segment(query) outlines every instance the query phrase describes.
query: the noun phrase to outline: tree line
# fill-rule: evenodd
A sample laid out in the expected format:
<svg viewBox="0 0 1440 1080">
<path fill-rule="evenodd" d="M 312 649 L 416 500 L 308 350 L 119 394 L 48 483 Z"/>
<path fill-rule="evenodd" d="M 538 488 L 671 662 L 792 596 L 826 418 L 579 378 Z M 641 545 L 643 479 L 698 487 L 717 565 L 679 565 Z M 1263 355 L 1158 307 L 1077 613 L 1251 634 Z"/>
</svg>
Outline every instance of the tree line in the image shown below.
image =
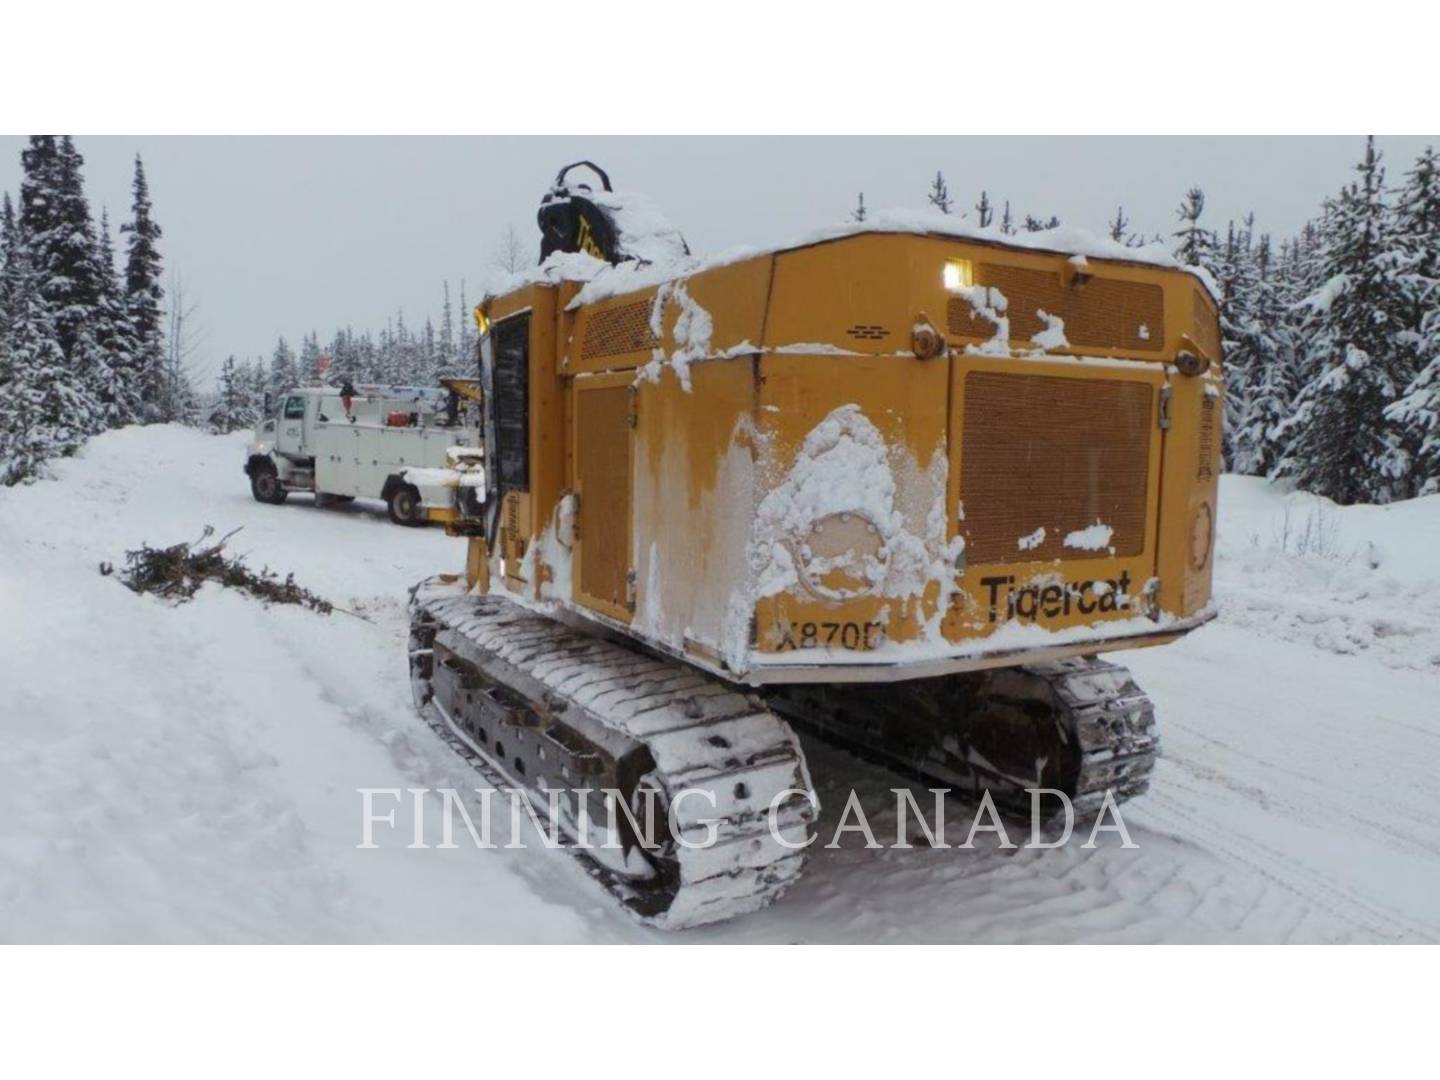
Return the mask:
<svg viewBox="0 0 1440 1080">
<path fill-rule="evenodd" d="M 1349 181 L 1293 237 L 1258 232 L 1253 214 L 1218 231 L 1205 222 L 1206 195 L 1197 187 L 1185 193 L 1167 246 L 1180 261 L 1208 272 L 1220 297 L 1226 391 L 1225 462 L 1233 472 L 1280 478 L 1343 503 L 1382 502 L 1440 492 L 1440 158 L 1428 148 L 1394 185 L 1389 183 L 1372 138 Z M 81 157 L 68 137 L 33 136 L 23 155 L 19 208 L 0 202 L 0 484 L 29 478 L 50 457 L 71 453 L 88 435 L 125 424 L 164 421 L 203 422 L 222 432 L 254 424 L 266 401 L 297 385 L 354 383 L 433 384 L 441 375 L 468 372 L 474 337 L 462 282 L 457 313 L 447 281 L 439 318 L 413 327 L 400 312 L 377 332 L 341 328 L 324 340 L 311 331 L 296 350 L 282 337 L 269 358 L 226 359 L 204 409 L 185 374 L 185 307 L 176 295 L 166 311 L 156 225 L 142 163 L 136 158 L 122 274 L 117 271 L 107 215 L 96 226 L 83 192 Z M 979 225 L 1003 234 L 1056 228 L 1059 218 L 1012 214 L 1010 204 L 982 191 L 973 208 Z M 1114 240 L 1135 248 L 1167 242 L 1165 236 L 1134 232 L 1121 206 L 1106 230 Z M 528 258 L 512 229 L 492 261 L 511 271 Z M 958 213 L 943 174 L 937 172 L 926 198 L 941 213 Z M 867 215 L 862 194 L 851 217 L 862 222 Z"/>
<path fill-rule="evenodd" d="M 1219 231 L 1204 224 L 1205 194 L 1198 186 L 1184 193 L 1168 247 L 1179 262 L 1208 272 L 1219 294 L 1226 400 L 1223 451 L 1228 471 L 1294 481 L 1299 487 L 1343 503 L 1384 502 L 1440 492 L 1440 158 L 1428 147 L 1394 185 L 1389 184 L 1372 136 L 1354 170 L 1357 176 L 1327 200 L 1297 236 L 1278 239 L 1257 230 L 1253 213 Z M 976 225 L 1006 234 L 1058 227 L 1059 219 L 1025 215 L 1018 227 L 1007 200 L 997 215 L 991 195 L 983 190 L 974 206 Z M 1137 248 L 1166 243 L 1163 235 L 1133 233 L 1122 205 L 1106 229 L 1112 240 Z M 938 171 L 925 196 L 939 213 L 970 217 L 956 207 L 943 174 Z M 869 215 L 861 192 L 850 218 L 862 223 Z"/>
<path fill-rule="evenodd" d="M 124 272 L 118 272 L 108 214 L 102 212 L 97 226 L 83 188 L 83 159 L 70 137 L 32 136 L 22 154 L 18 207 L 7 192 L 0 196 L 0 485 L 32 478 L 47 459 L 71 454 L 91 435 L 123 425 L 186 418 L 193 409 L 193 393 L 181 367 L 166 352 L 159 225 L 155 222 L 142 160 L 134 159 L 131 217 L 120 228 L 125 243 Z"/>
<path fill-rule="evenodd" d="M 1256 232 L 1253 216 L 1227 225 L 1222 235 L 1201 225 L 1205 198 L 1197 188 L 1181 206 L 1176 255 L 1212 274 L 1220 290 L 1226 400 L 1224 451 L 1228 468 L 1238 473 L 1294 480 L 1298 487 L 1344 503 L 1382 503 L 1440 491 L 1440 158 L 1428 147 L 1392 187 L 1371 137 L 1354 169 L 1356 177 L 1323 203 L 1320 215 L 1306 224 L 1298 236 L 1275 243 L 1270 235 Z"/>
<path fill-rule="evenodd" d="M 428 316 L 418 330 L 407 324 L 403 311 L 396 313 L 378 333 L 342 328 L 323 341 L 315 331 L 304 335 L 298 351 L 282 336 L 268 359 L 257 357 L 244 362 L 231 354 L 220 368 L 214 401 L 205 418 L 212 429 L 223 432 L 249 427 L 263 414 L 266 401 L 274 402 L 286 391 L 298 386 L 376 384 L 433 386 L 443 376 L 471 374 L 475 332 L 469 316 L 464 283 L 460 284 L 458 318 L 448 282 L 444 282 L 439 326 Z"/>
</svg>

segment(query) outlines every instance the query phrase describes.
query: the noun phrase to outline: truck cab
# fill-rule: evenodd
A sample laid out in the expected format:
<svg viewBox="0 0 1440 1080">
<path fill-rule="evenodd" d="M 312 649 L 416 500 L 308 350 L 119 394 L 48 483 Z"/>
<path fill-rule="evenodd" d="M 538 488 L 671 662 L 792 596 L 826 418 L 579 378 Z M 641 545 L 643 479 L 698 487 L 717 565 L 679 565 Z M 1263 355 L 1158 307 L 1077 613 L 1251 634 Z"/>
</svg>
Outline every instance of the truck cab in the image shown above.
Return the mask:
<svg viewBox="0 0 1440 1080">
<path fill-rule="evenodd" d="M 313 423 L 313 413 L 318 400 L 317 396 L 293 392 L 284 396 L 281 402 L 275 428 L 275 451 L 292 459 L 306 456 L 307 430 Z"/>
</svg>

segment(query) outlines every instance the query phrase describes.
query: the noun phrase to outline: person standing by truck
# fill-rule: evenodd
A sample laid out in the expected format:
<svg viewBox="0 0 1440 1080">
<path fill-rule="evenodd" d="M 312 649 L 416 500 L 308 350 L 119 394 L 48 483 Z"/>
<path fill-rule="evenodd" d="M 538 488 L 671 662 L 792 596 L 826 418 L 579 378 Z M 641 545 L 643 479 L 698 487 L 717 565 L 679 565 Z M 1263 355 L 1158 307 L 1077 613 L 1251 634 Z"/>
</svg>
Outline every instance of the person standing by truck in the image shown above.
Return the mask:
<svg viewBox="0 0 1440 1080">
<path fill-rule="evenodd" d="M 355 423 L 355 418 L 352 412 L 352 402 L 356 392 L 352 382 L 348 377 L 343 382 L 340 391 L 340 395 L 343 407 L 347 417 L 351 423 Z"/>
</svg>

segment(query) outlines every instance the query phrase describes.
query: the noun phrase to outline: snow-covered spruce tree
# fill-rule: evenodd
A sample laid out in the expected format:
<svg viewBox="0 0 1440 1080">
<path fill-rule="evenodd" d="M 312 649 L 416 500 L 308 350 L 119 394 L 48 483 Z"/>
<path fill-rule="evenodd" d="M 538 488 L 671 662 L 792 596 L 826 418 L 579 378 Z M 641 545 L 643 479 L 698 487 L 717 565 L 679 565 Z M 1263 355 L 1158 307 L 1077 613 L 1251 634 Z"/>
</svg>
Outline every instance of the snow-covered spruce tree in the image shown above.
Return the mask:
<svg viewBox="0 0 1440 1080">
<path fill-rule="evenodd" d="M 988 228 L 993 220 L 993 205 L 989 202 L 987 191 L 983 190 L 975 207 L 977 214 L 977 223 L 980 228 Z"/>
<path fill-rule="evenodd" d="M 325 373 L 320 370 L 321 358 L 323 354 L 316 334 L 312 331 L 302 339 L 302 346 L 298 359 L 299 379 L 305 386 L 318 386 L 326 382 Z"/>
<path fill-rule="evenodd" d="M 69 136 L 62 136 L 55 155 L 54 191 L 50 193 L 52 222 L 48 235 L 31 234 L 28 239 L 35 266 L 46 271 L 41 287 L 51 308 L 60 344 L 68 359 L 76 363 L 75 346 L 81 328 L 91 320 L 99 298 L 101 284 L 98 278 L 97 241 L 88 203 L 83 191 L 83 160 Z"/>
<path fill-rule="evenodd" d="M 78 395 L 74 420 L 87 435 L 104 429 L 104 417 L 97 399 L 98 388 L 109 380 L 105 357 L 95 337 L 93 315 L 98 299 L 96 240 L 81 176 L 83 161 L 69 137 L 33 136 L 21 155 L 22 173 L 18 226 L 26 251 L 27 265 L 48 312 L 66 363 L 76 377 L 71 384 Z"/>
<path fill-rule="evenodd" d="M 1398 400 L 1386 408 L 1386 419 L 1398 427 L 1402 449 L 1395 464 L 1404 466 L 1403 480 L 1407 494 L 1440 494 L 1440 163 L 1433 148 L 1427 148 L 1409 173 L 1396 201 L 1396 235 L 1408 258 L 1410 312 L 1408 338 L 1411 342 L 1419 369 Z"/>
<path fill-rule="evenodd" d="M 1225 242 L 1218 247 L 1211 269 L 1221 291 L 1220 318 L 1226 395 L 1225 400 L 1222 447 L 1224 468 L 1236 471 L 1236 438 L 1247 406 L 1249 389 L 1257 359 L 1259 330 L 1254 324 L 1250 306 L 1253 300 L 1254 282 L 1248 232 L 1236 228 L 1232 220 L 1228 224 Z"/>
<path fill-rule="evenodd" d="M 952 202 L 942 173 L 938 170 L 927 198 L 929 203 L 936 208 L 943 214 L 949 214 Z"/>
<path fill-rule="evenodd" d="M 18 290 L 18 277 L 20 272 L 19 251 L 19 226 L 9 192 L 0 195 L 0 340 L 4 336 L 10 324 L 11 298 Z"/>
<path fill-rule="evenodd" d="M 1007 235 L 1012 235 L 1016 232 L 1014 224 L 1009 201 L 1007 199 L 1004 204 L 1000 227 L 1002 234 Z"/>
<path fill-rule="evenodd" d="M 136 370 L 136 343 L 122 289 L 116 275 L 108 214 L 103 211 L 94 253 L 93 275 L 98 286 L 97 295 L 90 322 L 94 342 L 102 354 L 94 366 L 92 383 L 103 426 L 112 428 L 138 422 L 141 416 L 140 390 Z"/>
<path fill-rule="evenodd" d="M 387 384 L 404 385 L 412 382 L 416 364 L 416 344 L 406 324 L 403 310 L 399 310 L 388 328 L 388 334 L 382 337 L 381 363 L 382 381 Z"/>
<path fill-rule="evenodd" d="M 1406 175 L 1405 182 L 1396 194 L 1395 217 L 1396 241 L 1409 257 L 1411 325 L 1418 329 L 1426 316 L 1440 306 L 1440 300 L 1435 291 L 1440 285 L 1440 158 L 1433 148 L 1427 148 Z"/>
<path fill-rule="evenodd" d="M 1291 293 L 1276 268 L 1270 236 L 1262 235 L 1255 247 L 1243 319 L 1238 324 L 1233 353 L 1227 352 L 1225 361 L 1228 366 L 1233 360 L 1247 369 L 1244 400 L 1233 435 L 1233 471 L 1249 475 L 1269 476 L 1283 449 L 1276 429 L 1289 415 L 1301 383 L 1296 358 L 1297 339 L 1290 324 Z"/>
<path fill-rule="evenodd" d="M 264 417 L 264 405 L 268 379 L 267 366 L 263 358 L 257 357 L 252 360 L 241 364 L 238 371 L 239 382 L 249 407 L 250 413 L 257 421 Z"/>
<path fill-rule="evenodd" d="M 268 382 L 268 389 L 273 398 L 277 399 L 288 391 L 300 385 L 301 379 L 294 354 L 283 335 L 278 341 L 270 362 Z"/>
<path fill-rule="evenodd" d="M 437 347 L 438 351 L 437 362 L 441 372 L 446 375 L 458 375 L 454 323 L 454 317 L 448 280 L 443 283 L 443 303 L 441 323 Z"/>
<path fill-rule="evenodd" d="M 440 373 L 438 359 L 437 340 L 432 320 L 427 316 L 424 328 L 418 342 L 418 351 L 417 372 L 411 380 L 424 386 L 437 382 Z"/>
<path fill-rule="evenodd" d="M 1440 312 L 1431 311 L 1426 321 L 1421 347 L 1429 361 L 1408 385 L 1402 397 L 1386 408 L 1386 418 L 1401 429 L 1403 441 L 1410 447 L 1411 458 L 1406 474 L 1406 492 L 1415 495 L 1440 494 Z"/>
<path fill-rule="evenodd" d="M 852 211 L 850 216 L 851 220 L 861 224 L 866 220 L 867 214 L 863 192 L 859 192 L 858 196 L 856 208 Z"/>
<path fill-rule="evenodd" d="M 1047 221 L 1030 215 L 1026 215 L 1023 224 L 1024 231 L 1035 232 L 1058 228 L 1060 224 L 1058 216 L 1052 215 Z"/>
<path fill-rule="evenodd" d="M 223 434 L 253 426 L 255 420 L 250 393 L 246 385 L 246 373 L 233 354 L 226 358 L 217 379 L 216 400 L 209 413 L 208 422 L 212 431 Z"/>
<path fill-rule="evenodd" d="M 359 366 L 354 332 L 348 327 L 336 332 L 329 346 L 330 364 L 326 374 L 330 385 L 341 386 L 347 380 L 353 383 L 365 381 L 365 377 Z"/>
<path fill-rule="evenodd" d="M 1396 401 L 1414 376 L 1414 354 L 1403 338 L 1409 302 L 1406 284 L 1407 259 L 1394 237 L 1390 210 L 1384 199 L 1384 174 L 1371 137 L 1358 170 L 1361 179 L 1344 188 L 1332 207 L 1320 255 L 1326 281 L 1303 301 L 1303 330 L 1308 370 L 1314 372 L 1297 396 L 1293 415 L 1280 426 L 1280 436 L 1289 440 L 1276 474 L 1293 478 L 1301 487 L 1344 504 L 1390 501 L 1403 495 L 1408 464 L 1400 460 L 1401 438 L 1396 426 L 1385 418 L 1386 407 Z"/>
<path fill-rule="evenodd" d="M 161 283 L 161 259 L 157 244 L 163 232 L 151 216 L 152 207 L 142 161 L 137 153 L 132 184 L 132 219 L 120 228 L 128 236 L 125 281 L 125 306 L 133 342 L 133 386 L 139 397 L 142 422 L 151 422 L 160 418 L 166 393 L 166 353 L 164 340 L 163 287 Z"/>
<path fill-rule="evenodd" d="M 15 290 L 9 299 L 10 317 L 4 344 L 3 367 L 4 392 L 0 394 L 0 483 L 13 484 L 34 477 L 47 459 L 71 454 L 83 443 L 94 404 L 80 378 L 69 366 L 60 345 L 57 331 L 41 286 L 42 275 L 31 268 L 23 239 L 11 256 L 16 265 L 13 279 Z"/>
<path fill-rule="evenodd" d="M 1214 233 L 1200 224 L 1205 205 L 1205 195 L 1199 187 L 1192 187 L 1186 194 L 1176 214 L 1182 226 L 1172 234 L 1175 240 L 1174 255 L 1183 264 L 1212 270 L 1216 254 L 1217 244 Z"/>
<path fill-rule="evenodd" d="M 355 381 L 372 382 L 376 381 L 375 375 L 376 367 L 376 348 L 373 336 L 368 331 L 355 337 L 353 342 L 354 352 L 354 365 L 357 377 Z"/>
<path fill-rule="evenodd" d="M 476 372 L 477 364 L 475 356 L 475 326 L 473 313 L 466 299 L 465 282 L 463 278 L 460 284 L 459 304 L 458 359 L 462 373 L 470 374 Z"/>
</svg>

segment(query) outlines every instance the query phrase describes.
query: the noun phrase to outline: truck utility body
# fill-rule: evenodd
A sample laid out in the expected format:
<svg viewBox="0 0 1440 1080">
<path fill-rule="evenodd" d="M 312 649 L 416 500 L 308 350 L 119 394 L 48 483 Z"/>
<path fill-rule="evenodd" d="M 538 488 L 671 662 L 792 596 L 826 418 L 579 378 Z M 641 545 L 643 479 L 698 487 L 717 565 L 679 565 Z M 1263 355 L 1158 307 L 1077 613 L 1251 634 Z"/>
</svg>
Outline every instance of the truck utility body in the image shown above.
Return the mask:
<svg viewBox="0 0 1440 1080">
<path fill-rule="evenodd" d="M 409 525 L 453 519 L 462 490 L 483 496 L 483 484 L 476 485 L 481 455 L 479 429 L 470 419 L 468 380 L 451 380 L 452 386 L 440 388 L 362 386 L 351 400 L 348 412 L 338 390 L 328 387 L 295 389 L 283 395 L 273 416 L 260 424 L 244 465 L 256 500 L 279 504 L 291 492 L 314 492 L 319 500 L 381 499 L 387 503 L 392 521 Z"/>
</svg>

